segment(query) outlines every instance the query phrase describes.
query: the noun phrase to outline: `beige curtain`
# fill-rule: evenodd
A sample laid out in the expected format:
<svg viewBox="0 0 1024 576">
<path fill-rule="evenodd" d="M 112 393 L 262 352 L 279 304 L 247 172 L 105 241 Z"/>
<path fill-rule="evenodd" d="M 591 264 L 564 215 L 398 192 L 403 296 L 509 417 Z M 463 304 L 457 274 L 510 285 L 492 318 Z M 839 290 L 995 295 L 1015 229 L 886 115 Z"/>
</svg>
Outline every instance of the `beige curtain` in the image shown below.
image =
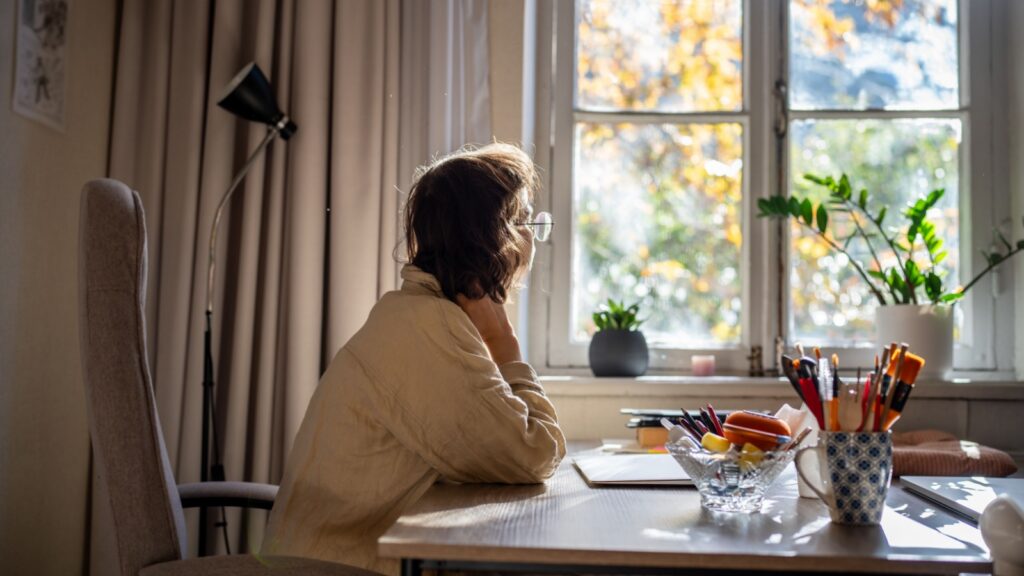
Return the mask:
<svg viewBox="0 0 1024 576">
<path fill-rule="evenodd" d="M 193 0 L 125 0 L 121 14 L 109 174 L 140 191 L 148 219 L 150 268 L 147 337 L 159 415 L 178 482 L 198 481 L 200 474 L 203 333 L 208 239 L 216 206 L 234 174 L 265 133 L 265 128 L 235 118 L 215 105 L 222 87 L 246 63 L 255 59 L 274 86 L 279 105 L 300 127 L 290 142 L 275 141 L 235 193 L 219 232 L 213 328 L 218 432 L 227 479 L 276 483 L 319 376 L 334 354 L 361 325 L 380 294 L 397 286 L 396 246 L 401 198 L 415 166 L 468 142 L 490 140 L 487 58 L 486 3 L 472 0 Z M 233 552 L 259 547 L 266 517 L 228 510 Z M 107 546 L 102 482 L 94 482 L 92 572 L 106 573 Z M 197 523 L 195 512 L 189 518 L 191 549 L 195 551 Z"/>
</svg>

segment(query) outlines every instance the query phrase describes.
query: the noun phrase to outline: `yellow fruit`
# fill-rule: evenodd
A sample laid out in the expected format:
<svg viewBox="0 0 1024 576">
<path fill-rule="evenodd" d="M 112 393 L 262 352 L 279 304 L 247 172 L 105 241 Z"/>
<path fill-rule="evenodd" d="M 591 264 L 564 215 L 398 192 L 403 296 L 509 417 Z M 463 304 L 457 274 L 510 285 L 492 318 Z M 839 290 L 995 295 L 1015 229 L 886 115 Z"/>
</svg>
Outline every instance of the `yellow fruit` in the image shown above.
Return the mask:
<svg viewBox="0 0 1024 576">
<path fill-rule="evenodd" d="M 744 459 L 752 463 L 759 463 L 764 456 L 764 451 L 753 444 L 747 443 L 743 445 L 741 452 L 741 459 Z"/>
<path fill-rule="evenodd" d="M 732 444 L 727 439 L 710 432 L 706 432 L 701 439 L 701 445 L 710 452 L 727 452 Z"/>
</svg>

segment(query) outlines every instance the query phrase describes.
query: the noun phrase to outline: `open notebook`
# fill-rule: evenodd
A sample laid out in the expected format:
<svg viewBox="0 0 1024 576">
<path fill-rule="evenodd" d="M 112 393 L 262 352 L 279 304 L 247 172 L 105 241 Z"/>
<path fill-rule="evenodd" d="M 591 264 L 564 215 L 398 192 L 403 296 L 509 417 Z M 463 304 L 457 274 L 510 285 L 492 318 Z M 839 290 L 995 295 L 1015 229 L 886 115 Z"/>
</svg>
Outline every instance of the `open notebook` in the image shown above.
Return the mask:
<svg viewBox="0 0 1024 576">
<path fill-rule="evenodd" d="M 967 517 L 977 521 L 985 507 L 1000 494 L 1006 493 L 1019 502 L 1024 503 L 1024 478 L 953 477 L 917 476 L 902 476 L 900 480 L 902 487 L 908 491 Z"/>
<path fill-rule="evenodd" d="M 639 485 L 662 486 L 684 486 L 693 485 L 692 481 L 671 455 L 664 454 L 617 454 L 613 455 L 592 455 L 573 457 L 573 463 L 589 485 L 612 486 Z"/>
</svg>

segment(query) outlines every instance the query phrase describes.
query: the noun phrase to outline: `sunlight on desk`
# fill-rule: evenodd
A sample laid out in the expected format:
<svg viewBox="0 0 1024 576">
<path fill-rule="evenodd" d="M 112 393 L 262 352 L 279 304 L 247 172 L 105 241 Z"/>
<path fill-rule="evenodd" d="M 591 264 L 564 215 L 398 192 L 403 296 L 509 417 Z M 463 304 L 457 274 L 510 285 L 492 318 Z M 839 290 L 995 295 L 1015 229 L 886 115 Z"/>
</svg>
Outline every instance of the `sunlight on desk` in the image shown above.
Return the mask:
<svg viewBox="0 0 1024 576">
<path fill-rule="evenodd" d="M 904 516 L 894 509 L 887 507 L 884 511 L 880 527 L 889 546 L 895 548 L 910 548 L 919 549 L 923 547 L 944 550 L 962 550 L 968 548 L 964 543 L 946 536 L 938 531 Z"/>
<path fill-rule="evenodd" d="M 633 573 L 662 569 L 769 571 L 811 571 L 906 573 L 938 573 L 991 572 L 992 562 L 976 527 L 893 484 L 881 526 L 855 527 L 832 524 L 826 507 L 820 501 L 798 498 L 794 469 L 787 469 L 766 496 L 761 513 L 739 514 L 704 510 L 697 490 L 687 487 L 591 488 L 567 459 L 543 486 L 434 485 L 378 542 L 380 556 L 404 559 L 408 574 L 431 568 L 499 571 L 516 569 L 587 573 L 588 568 Z"/>
</svg>

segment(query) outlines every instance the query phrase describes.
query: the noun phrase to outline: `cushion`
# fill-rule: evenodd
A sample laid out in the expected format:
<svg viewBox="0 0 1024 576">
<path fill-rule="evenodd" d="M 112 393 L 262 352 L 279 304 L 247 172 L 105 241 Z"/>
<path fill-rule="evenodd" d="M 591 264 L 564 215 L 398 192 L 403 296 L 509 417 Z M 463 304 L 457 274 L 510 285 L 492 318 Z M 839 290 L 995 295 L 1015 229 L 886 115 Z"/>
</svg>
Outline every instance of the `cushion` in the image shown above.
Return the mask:
<svg viewBox="0 0 1024 576">
<path fill-rule="evenodd" d="M 961 440 L 946 432 L 935 430 L 919 430 L 893 434 L 893 472 L 894 476 L 907 475 L 940 476 L 967 476 L 974 475 L 994 477 L 1008 476 L 1017 472 L 1017 467 L 1013 459 L 1005 452 L 965 440 Z"/>
</svg>

